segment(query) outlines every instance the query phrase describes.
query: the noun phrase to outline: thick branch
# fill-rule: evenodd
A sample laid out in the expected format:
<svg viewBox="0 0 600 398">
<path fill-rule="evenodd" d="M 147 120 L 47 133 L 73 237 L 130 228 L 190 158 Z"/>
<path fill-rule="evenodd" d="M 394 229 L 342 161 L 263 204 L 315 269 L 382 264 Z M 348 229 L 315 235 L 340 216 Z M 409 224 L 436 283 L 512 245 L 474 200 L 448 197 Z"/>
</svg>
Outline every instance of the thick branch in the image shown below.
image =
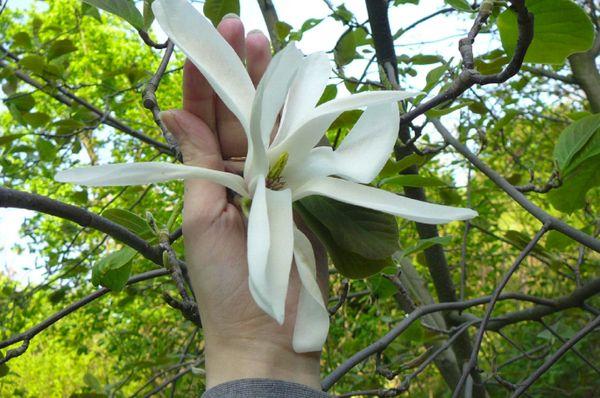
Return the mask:
<svg viewBox="0 0 600 398">
<path fill-rule="evenodd" d="M 27 209 L 36 211 L 66 219 L 74 222 L 84 227 L 89 227 L 105 233 L 117 240 L 131 247 L 156 264 L 162 265 L 162 258 L 161 249 L 154 247 L 134 233 L 122 226 L 87 210 L 39 195 L 6 188 L 0 186 L 0 207 L 7 207 Z"/>
</svg>

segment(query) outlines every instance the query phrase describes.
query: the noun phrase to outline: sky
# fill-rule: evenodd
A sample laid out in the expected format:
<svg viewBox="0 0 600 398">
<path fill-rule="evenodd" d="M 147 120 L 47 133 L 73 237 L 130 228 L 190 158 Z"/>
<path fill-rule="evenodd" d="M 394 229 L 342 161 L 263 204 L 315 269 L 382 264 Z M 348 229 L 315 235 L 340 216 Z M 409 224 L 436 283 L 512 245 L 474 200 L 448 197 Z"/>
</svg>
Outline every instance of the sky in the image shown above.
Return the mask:
<svg viewBox="0 0 600 398">
<path fill-rule="evenodd" d="M 398 55 L 405 53 L 413 55 L 420 53 L 425 54 L 439 54 L 447 59 L 459 57 L 457 46 L 458 38 L 464 35 L 471 23 L 464 17 L 459 18 L 455 13 L 449 16 L 439 16 L 425 23 L 403 36 L 396 49 Z M 0 209 L 0 271 L 23 283 L 37 283 L 43 280 L 43 272 L 34 268 L 41 260 L 26 250 L 20 252 L 15 249 L 15 245 L 19 243 L 24 247 L 27 240 L 20 232 L 21 225 L 26 217 L 31 217 L 34 213 L 29 211 L 16 209 Z M 279 19 L 288 23 L 295 29 L 299 29 L 303 22 L 310 18 L 323 18 L 331 13 L 324 0 L 273 0 Z M 318 51 L 329 51 L 334 48 L 336 42 L 345 29 L 340 22 L 328 18 L 305 34 L 297 46 L 306 54 Z M 409 5 L 391 9 L 390 20 L 393 32 L 414 22 L 440 8 L 443 4 L 443 0 L 425 0 L 419 6 Z M 241 0 L 241 16 L 247 31 L 257 29 L 267 32 L 260 10 L 255 0 Z M 364 0 L 351 0 L 347 1 L 330 1 L 335 6 L 344 3 L 346 7 L 354 13 L 360 22 L 366 21 L 367 15 Z M 34 0 L 8 0 L 8 8 L 47 7 L 43 1 Z M 485 52 L 499 46 L 496 38 L 484 37 L 476 43 L 476 51 Z M 350 76 L 360 76 L 368 60 L 361 60 L 353 63 L 345 72 Z M 416 88 L 423 87 L 426 73 L 421 73 L 409 83 Z M 368 76 L 374 80 L 378 80 L 378 71 L 374 65 Z M 155 23 L 153 28 L 159 39 L 166 37 Z M 200 10 L 203 4 L 196 4 Z"/>
</svg>

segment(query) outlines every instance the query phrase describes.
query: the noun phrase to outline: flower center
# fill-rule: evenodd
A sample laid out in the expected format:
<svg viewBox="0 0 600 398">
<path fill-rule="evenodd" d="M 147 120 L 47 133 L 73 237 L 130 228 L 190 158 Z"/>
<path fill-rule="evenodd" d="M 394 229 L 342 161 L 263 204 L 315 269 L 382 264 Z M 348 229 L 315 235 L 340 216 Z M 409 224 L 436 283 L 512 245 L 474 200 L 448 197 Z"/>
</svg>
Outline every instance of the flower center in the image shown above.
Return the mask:
<svg viewBox="0 0 600 398">
<path fill-rule="evenodd" d="M 281 175 L 287 163 L 289 156 L 288 152 L 283 152 L 276 161 L 270 168 L 266 178 L 266 184 L 267 188 L 274 190 L 282 190 L 285 186 L 285 180 Z"/>
</svg>

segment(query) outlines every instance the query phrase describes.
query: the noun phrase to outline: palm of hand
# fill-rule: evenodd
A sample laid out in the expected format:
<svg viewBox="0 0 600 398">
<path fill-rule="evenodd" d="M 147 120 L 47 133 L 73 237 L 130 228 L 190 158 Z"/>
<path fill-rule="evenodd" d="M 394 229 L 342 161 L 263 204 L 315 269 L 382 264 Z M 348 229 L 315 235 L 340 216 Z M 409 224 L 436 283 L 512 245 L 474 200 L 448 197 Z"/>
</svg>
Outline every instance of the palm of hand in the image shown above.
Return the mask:
<svg viewBox="0 0 600 398">
<path fill-rule="evenodd" d="M 257 306 L 251 296 L 248 286 L 248 267 L 246 257 L 246 229 L 243 216 L 228 196 L 224 187 L 204 180 L 190 180 L 185 182 L 183 233 L 190 276 L 197 298 L 206 338 L 225 342 L 235 340 L 263 340 L 290 351 L 295 321 L 300 282 L 296 271 L 292 271 L 286 307 L 286 321 L 280 326 Z M 187 62 L 184 68 L 183 99 L 183 110 L 165 112 L 162 117 L 167 127 L 176 137 L 183 155 L 185 164 L 235 172 L 244 168 L 233 159 L 245 156 L 247 147 L 244 131 L 235 117 L 217 97 L 207 81 L 191 63 Z M 218 27 L 220 32 L 246 63 L 253 82 L 257 85 L 271 58 L 268 40 L 261 34 L 250 34 L 245 39 L 243 27 L 239 19 L 224 19 Z M 318 251 L 321 268 L 325 267 L 324 252 Z M 321 282 L 326 284 L 326 272 L 319 271 Z"/>
</svg>

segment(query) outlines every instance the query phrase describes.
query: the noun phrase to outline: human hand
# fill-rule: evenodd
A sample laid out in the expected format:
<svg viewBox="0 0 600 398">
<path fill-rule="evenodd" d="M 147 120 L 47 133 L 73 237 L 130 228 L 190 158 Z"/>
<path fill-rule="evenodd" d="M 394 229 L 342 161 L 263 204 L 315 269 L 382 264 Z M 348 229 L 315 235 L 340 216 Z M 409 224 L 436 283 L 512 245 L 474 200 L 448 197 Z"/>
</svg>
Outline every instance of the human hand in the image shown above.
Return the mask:
<svg viewBox="0 0 600 398">
<path fill-rule="evenodd" d="M 207 387 L 240 378 L 268 378 L 292 381 L 319 388 L 319 353 L 299 354 L 292 349 L 292 342 L 300 284 L 299 276 L 293 266 L 289 285 L 284 324 L 280 325 L 256 305 L 249 291 L 246 240 L 246 229 L 244 217 L 224 187 L 215 183 L 199 179 L 185 181 L 183 234 L 189 274 L 201 314 L 206 342 Z M 178 141 L 185 164 L 189 165 L 233 172 L 238 172 L 244 168 L 240 158 L 246 157 L 247 143 L 241 124 L 218 98 L 204 77 L 189 60 L 184 67 L 183 110 L 162 112 L 161 117 L 166 126 Z M 250 32 L 245 38 L 243 24 L 238 18 L 230 17 L 223 20 L 217 29 L 246 63 L 251 80 L 256 85 L 268 66 L 271 56 L 268 39 L 258 31 Z M 326 253 L 316 241 L 312 239 L 315 250 L 319 280 L 322 288 L 327 285 Z"/>
</svg>

